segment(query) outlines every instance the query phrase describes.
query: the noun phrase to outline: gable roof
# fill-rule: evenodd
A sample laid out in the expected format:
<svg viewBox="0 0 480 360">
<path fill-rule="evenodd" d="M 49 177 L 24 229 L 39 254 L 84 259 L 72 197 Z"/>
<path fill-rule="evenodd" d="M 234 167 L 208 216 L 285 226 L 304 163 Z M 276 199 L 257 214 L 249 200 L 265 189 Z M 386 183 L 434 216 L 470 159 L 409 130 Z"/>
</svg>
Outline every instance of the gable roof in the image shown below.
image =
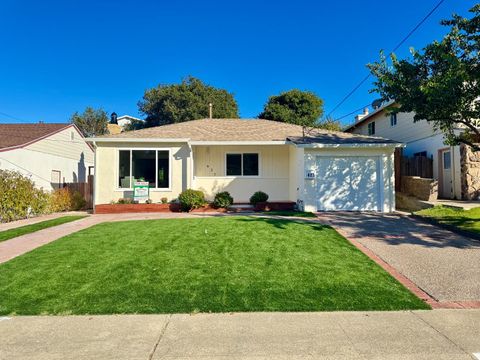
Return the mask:
<svg viewBox="0 0 480 360">
<path fill-rule="evenodd" d="M 66 128 L 73 126 L 72 124 L 58 123 L 38 123 L 34 124 L 30 123 L 31 124 L 0 124 L 0 149 L 13 148 L 21 147 L 40 140 L 50 135 L 52 135 Z"/>
<path fill-rule="evenodd" d="M 303 134 L 303 128 L 297 125 L 268 120 L 258 119 L 200 119 L 179 123 L 154 127 L 133 131 L 129 131 L 114 135 L 106 135 L 90 139 L 93 141 L 111 141 L 116 140 L 120 141 L 125 140 L 133 141 L 136 139 L 146 141 L 151 138 L 154 141 L 161 139 L 181 140 L 195 142 L 207 142 L 211 141 L 226 142 L 285 142 L 291 139 L 304 139 Z M 346 142 L 351 143 L 354 138 L 357 144 L 363 139 L 367 139 L 371 137 L 331 131 L 320 129 L 314 129 L 307 134 L 307 137 L 319 141 L 325 141 L 339 143 Z M 390 141 L 385 139 L 377 138 L 379 143 L 390 143 Z"/>
<path fill-rule="evenodd" d="M 384 104 L 373 111 L 367 115 L 366 115 L 359 120 L 350 125 L 345 128 L 344 127 L 344 131 L 349 132 L 351 131 L 360 125 L 361 125 L 374 116 L 382 112 L 387 108 L 395 104 L 395 101 L 389 101 Z"/>
</svg>

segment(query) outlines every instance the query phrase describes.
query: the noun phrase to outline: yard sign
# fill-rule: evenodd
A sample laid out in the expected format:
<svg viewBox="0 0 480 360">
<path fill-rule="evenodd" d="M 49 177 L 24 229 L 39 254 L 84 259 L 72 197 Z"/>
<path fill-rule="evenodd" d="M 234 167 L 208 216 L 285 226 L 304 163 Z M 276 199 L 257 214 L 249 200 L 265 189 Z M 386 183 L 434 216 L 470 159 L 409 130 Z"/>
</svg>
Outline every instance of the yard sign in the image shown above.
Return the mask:
<svg viewBox="0 0 480 360">
<path fill-rule="evenodd" d="M 149 182 L 143 181 L 138 181 L 134 182 L 133 190 L 134 194 L 134 200 L 137 201 L 147 200 L 149 197 Z"/>
</svg>

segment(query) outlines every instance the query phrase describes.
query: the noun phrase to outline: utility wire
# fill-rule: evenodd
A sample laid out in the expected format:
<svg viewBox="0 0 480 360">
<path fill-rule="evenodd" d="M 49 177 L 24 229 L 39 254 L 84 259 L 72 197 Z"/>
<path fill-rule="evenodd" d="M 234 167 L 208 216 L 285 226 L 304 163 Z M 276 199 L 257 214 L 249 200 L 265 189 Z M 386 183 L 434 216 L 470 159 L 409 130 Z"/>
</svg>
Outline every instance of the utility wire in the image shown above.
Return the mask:
<svg viewBox="0 0 480 360">
<path fill-rule="evenodd" d="M 33 172 L 32 171 L 22 167 L 4 158 L 0 157 L 0 161 L 1 160 L 5 161 L 11 164 L 17 168 L 21 169 L 27 172 L 27 174 L 30 174 L 35 176 L 41 179 L 50 183 L 51 183 L 51 180 L 46 179 L 43 177 Z"/>
<path fill-rule="evenodd" d="M 417 25 L 397 44 L 389 54 L 390 55 L 400 48 L 411 36 L 439 7 L 445 0 L 440 0 L 430 11 L 427 15 L 425 15 Z M 370 73 L 362 79 L 335 107 L 331 110 L 327 116 L 328 118 L 336 110 L 359 88 L 370 78 L 371 74 Z M 349 115 L 345 115 L 335 120 L 339 120 Z"/>
<path fill-rule="evenodd" d="M 0 115 L 2 115 L 18 121 L 23 122 L 27 122 L 26 120 L 18 118 L 14 116 L 8 114 L 4 112 L 0 112 Z"/>
</svg>

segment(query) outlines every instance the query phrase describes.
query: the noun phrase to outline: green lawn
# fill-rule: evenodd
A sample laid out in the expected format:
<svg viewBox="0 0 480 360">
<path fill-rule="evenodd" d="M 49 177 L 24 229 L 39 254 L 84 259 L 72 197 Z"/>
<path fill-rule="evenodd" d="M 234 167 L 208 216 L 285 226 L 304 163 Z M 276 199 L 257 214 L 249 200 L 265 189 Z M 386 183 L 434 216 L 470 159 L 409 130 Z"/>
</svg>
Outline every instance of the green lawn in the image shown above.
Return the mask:
<svg viewBox="0 0 480 360">
<path fill-rule="evenodd" d="M 74 215 L 69 216 L 65 216 L 29 225 L 27 225 L 4 231 L 0 231 L 0 242 L 14 238 L 23 235 L 31 233 L 47 228 L 55 226 L 77 220 L 84 218 L 86 216 L 78 215 L 80 216 Z"/>
<path fill-rule="evenodd" d="M 280 219 L 252 217 L 209 218 L 133 221 L 100 224 L 65 237 L 12 260 L 0 266 L 0 314 L 100 314 L 123 313 L 180 313 L 203 312 L 258 311 L 392 310 L 407 309 L 425 309 L 429 307 L 411 293 L 330 227 L 318 224 Z"/>
<path fill-rule="evenodd" d="M 310 212 L 295 211 L 291 210 L 293 211 L 272 211 L 264 212 L 261 214 L 270 215 L 281 216 L 294 217 L 313 218 L 317 217 L 316 216 L 316 215 Z"/>
<path fill-rule="evenodd" d="M 445 224 L 455 226 L 462 230 L 468 231 L 480 234 L 480 207 L 474 208 L 469 210 L 440 206 L 435 206 L 435 207 L 419 211 L 414 214 L 430 218 Z"/>
</svg>

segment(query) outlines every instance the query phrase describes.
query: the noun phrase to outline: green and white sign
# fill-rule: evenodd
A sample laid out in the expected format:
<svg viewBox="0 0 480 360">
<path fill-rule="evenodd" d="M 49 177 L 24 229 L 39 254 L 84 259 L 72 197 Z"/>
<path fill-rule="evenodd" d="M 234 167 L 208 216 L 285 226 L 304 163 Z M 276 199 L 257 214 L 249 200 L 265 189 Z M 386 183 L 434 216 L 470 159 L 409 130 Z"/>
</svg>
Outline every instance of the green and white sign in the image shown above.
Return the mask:
<svg viewBox="0 0 480 360">
<path fill-rule="evenodd" d="M 145 181 L 135 181 L 133 186 L 134 200 L 137 201 L 144 201 L 148 199 L 149 199 L 149 182 Z"/>
</svg>

